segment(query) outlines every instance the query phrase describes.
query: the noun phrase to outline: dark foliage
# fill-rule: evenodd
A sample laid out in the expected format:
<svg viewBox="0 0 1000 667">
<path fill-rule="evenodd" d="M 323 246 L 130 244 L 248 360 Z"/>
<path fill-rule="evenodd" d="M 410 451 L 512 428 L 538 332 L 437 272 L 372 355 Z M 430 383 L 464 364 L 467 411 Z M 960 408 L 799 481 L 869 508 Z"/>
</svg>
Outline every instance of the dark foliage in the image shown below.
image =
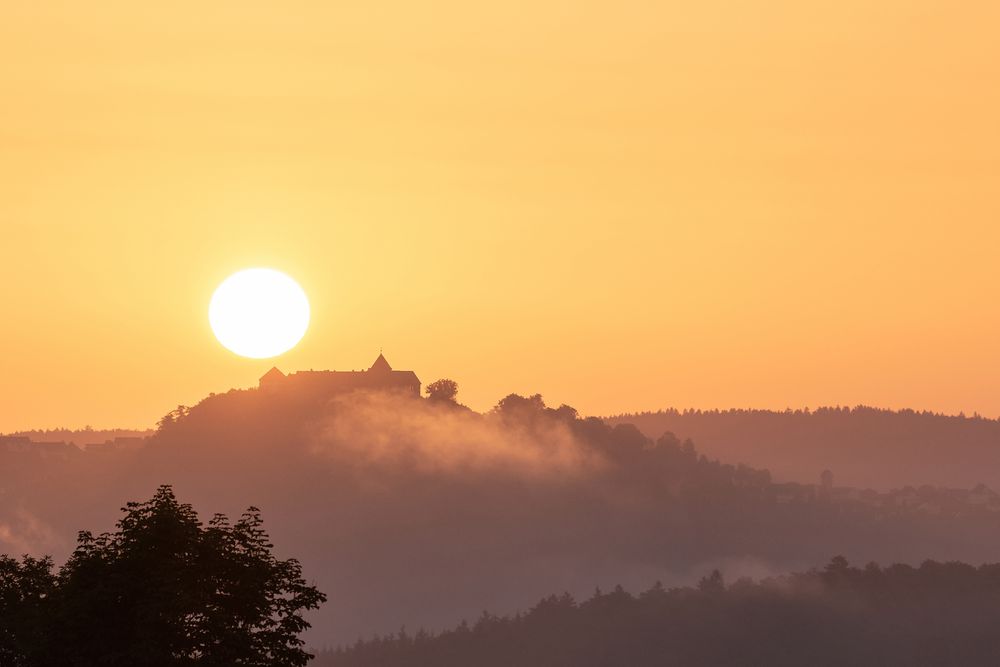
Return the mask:
<svg viewBox="0 0 1000 667">
<path fill-rule="evenodd" d="M 55 588 L 56 581 L 52 571 L 51 559 L 37 559 L 26 556 L 20 562 L 5 555 L 0 555 L 0 664 L 4 667 L 27 667 L 33 664 L 27 657 L 45 642 L 45 613 L 48 608 L 48 602 Z"/>
<path fill-rule="evenodd" d="M 825 568 L 756 583 L 742 579 L 727 587 L 717 571 L 702 580 L 697 588 L 664 589 L 660 584 L 635 597 L 619 587 L 609 593 L 598 592 L 580 604 L 567 594 L 545 598 L 526 613 L 502 617 L 484 613 L 478 621 L 435 635 L 423 631 L 376 638 L 318 655 L 314 667 L 616 667 L 758 665 L 779 666 L 994 665 L 1000 652 L 1000 635 L 995 632 L 996 611 L 1000 606 L 1000 564 L 977 567 L 959 563 L 926 562 L 917 569 L 906 565 L 851 567 L 839 556 Z"/>
<path fill-rule="evenodd" d="M 454 380 L 446 379 L 440 379 L 427 385 L 425 391 L 429 399 L 434 400 L 455 402 L 458 391 L 458 384 Z"/>
<path fill-rule="evenodd" d="M 162 667 L 187 665 L 268 667 L 305 665 L 309 658 L 298 635 L 308 627 L 301 612 L 318 607 L 326 597 L 304 581 L 298 561 L 275 559 L 258 510 L 251 507 L 234 525 L 218 514 L 204 527 L 191 506 L 177 502 L 171 488 L 163 485 L 147 503 L 129 503 L 115 533 L 98 535 L 81 532 L 75 552 L 58 574 L 53 574 L 51 560 L 0 558 L 0 664 L 29 667 Z"/>
</svg>

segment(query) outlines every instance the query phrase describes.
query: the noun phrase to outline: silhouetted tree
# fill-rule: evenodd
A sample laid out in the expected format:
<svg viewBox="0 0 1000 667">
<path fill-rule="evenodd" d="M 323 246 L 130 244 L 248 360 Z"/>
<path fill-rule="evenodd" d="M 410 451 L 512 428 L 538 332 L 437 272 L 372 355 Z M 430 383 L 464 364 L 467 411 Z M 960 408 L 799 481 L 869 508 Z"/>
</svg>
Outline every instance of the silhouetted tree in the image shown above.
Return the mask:
<svg viewBox="0 0 1000 667">
<path fill-rule="evenodd" d="M 505 417 L 522 418 L 529 418 L 534 417 L 542 413 L 546 409 L 544 401 L 541 395 L 537 394 L 527 397 L 512 393 L 500 400 L 494 408 L 495 412 Z"/>
<path fill-rule="evenodd" d="M 708 576 L 701 578 L 698 584 L 698 590 L 704 593 L 721 593 L 725 591 L 725 585 L 723 576 L 719 570 L 715 568 Z"/>
<path fill-rule="evenodd" d="M 51 559 L 37 559 L 25 556 L 21 562 L 0 554 L 0 665 L 7 667 L 29 667 L 29 656 L 46 641 L 43 624 L 50 597 L 56 582 Z"/>
<path fill-rule="evenodd" d="M 427 385 L 425 390 L 429 399 L 439 401 L 447 401 L 454 402 L 458 392 L 458 383 L 450 379 L 440 379 Z"/>
<path fill-rule="evenodd" d="M 20 662 L 1 663 L 28 667 L 73 666 L 167 667 L 173 665 L 229 665 L 301 667 L 311 658 L 298 635 L 309 626 L 301 612 L 318 607 L 327 598 L 303 580 L 299 562 L 274 558 L 258 509 L 251 507 L 234 525 L 218 514 L 204 527 L 190 505 L 178 503 L 170 486 L 162 486 L 148 502 L 128 504 L 116 532 L 99 535 L 81 531 L 76 550 L 54 581 L 46 578 L 52 562 L 26 559 L 21 565 L 7 559 L 0 561 L 0 579 L 0 595 L 29 616 L 15 632 L 11 652 Z M 0 614 L 7 613 L 4 602 Z"/>
<path fill-rule="evenodd" d="M 157 430 L 162 431 L 168 429 L 187 416 L 190 412 L 190 408 L 184 405 L 180 405 L 173 410 L 162 417 L 157 423 Z"/>
</svg>

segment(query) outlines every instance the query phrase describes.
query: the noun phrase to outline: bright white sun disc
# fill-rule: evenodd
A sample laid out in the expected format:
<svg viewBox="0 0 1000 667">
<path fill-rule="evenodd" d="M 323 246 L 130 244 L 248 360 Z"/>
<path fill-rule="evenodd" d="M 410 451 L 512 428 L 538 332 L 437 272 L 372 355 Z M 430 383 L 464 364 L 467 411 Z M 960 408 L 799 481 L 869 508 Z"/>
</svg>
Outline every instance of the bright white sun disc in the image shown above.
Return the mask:
<svg viewBox="0 0 1000 667">
<path fill-rule="evenodd" d="M 303 290 L 292 278 L 276 270 L 264 268 L 252 268 L 235 273 L 220 284 L 213 294 L 209 307 L 209 322 L 216 337 L 223 346 L 241 356 L 260 359 L 279 355 L 293 348 L 302 338 L 308 327 L 310 316 L 309 302 Z"/>
</svg>

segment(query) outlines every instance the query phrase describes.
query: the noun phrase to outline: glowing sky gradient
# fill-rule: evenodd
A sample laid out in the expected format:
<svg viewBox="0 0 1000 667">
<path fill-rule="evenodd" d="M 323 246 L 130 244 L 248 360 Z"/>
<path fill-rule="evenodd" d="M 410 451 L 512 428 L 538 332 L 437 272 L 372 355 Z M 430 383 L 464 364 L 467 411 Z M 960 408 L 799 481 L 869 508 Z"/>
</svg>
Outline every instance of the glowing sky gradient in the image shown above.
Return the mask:
<svg viewBox="0 0 1000 667">
<path fill-rule="evenodd" d="M 0 430 L 61 425 L 149 425 L 172 407 L 233 386 L 250 386 L 272 364 L 237 358 L 216 344 L 204 315 L 212 291 L 226 276 L 246 266 L 270 266 L 296 276 L 310 298 L 313 319 L 302 343 L 276 362 L 283 370 L 367 367 L 382 348 L 390 362 L 429 381 L 446 375 L 461 383 L 460 400 L 483 409 L 511 391 L 539 393 L 591 413 L 676 406 L 808 406 L 863 403 L 1000 415 L 1000 122 L 1000 3 L 983 1 L 561 2 L 326 3 L 191 2 L 9 3 L 0 22 L 0 307 Z"/>
</svg>

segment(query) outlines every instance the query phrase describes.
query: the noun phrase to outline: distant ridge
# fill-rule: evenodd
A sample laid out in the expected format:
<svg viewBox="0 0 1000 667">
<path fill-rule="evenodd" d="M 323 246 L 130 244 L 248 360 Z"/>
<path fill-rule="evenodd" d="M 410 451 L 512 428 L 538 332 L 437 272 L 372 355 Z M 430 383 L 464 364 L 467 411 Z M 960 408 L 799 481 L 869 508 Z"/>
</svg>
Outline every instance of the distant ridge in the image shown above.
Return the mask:
<svg viewBox="0 0 1000 667">
<path fill-rule="evenodd" d="M 1000 489 L 1000 420 L 911 410 L 895 410 L 859 406 L 777 411 L 749 409 L 710 410 L 667 410 L 610 416 L 608 423 L 632 423 L 650 437 L 669 431 L 681 438 L 692 438 L 708 456 L 766 468 L 779 480 L 816 480 L 824 469 L 831 469 L 841 484 L 882 489 L 925 484 L 971 488 L 980 482 Z"/>
<path fill-rule="evenodd" d="M 15 431 L 8 433 L 0 433 L 0 437 L 25 437 L 34 442 L 71 442 L 79 446 L 94 444 L 101 444 L 121 438 L 143 438 L 151 436 L 155 431 L 151 429 L 127 429 L 123 428 L 101 429 L 86 428 L 82 429 L 61 428 Z"/>
</svg>

